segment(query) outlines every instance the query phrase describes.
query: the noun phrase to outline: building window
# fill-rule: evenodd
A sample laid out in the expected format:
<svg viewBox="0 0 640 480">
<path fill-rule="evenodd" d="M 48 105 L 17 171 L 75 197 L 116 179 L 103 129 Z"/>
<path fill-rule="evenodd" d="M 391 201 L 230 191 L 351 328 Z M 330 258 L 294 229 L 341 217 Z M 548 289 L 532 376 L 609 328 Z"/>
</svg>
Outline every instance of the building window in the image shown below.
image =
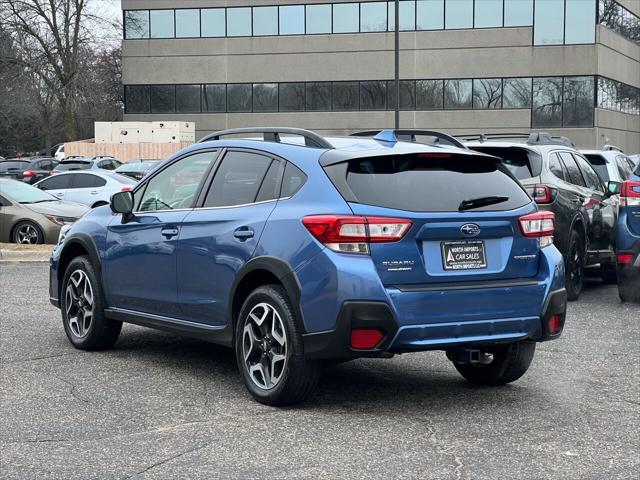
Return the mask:
<svg viewBox="0 0 640 480">
<path fill-rule="evenodd" d="M 502 79 L 473 79 L 473 109 L 498 109 L 502 107 Z"/>
<path fill-rule="evenodd" d="M 600 108 L 636 115 L 640 115 L 640 89 L 603 77 L 598 77 L 598 85 L 597 106 Z"/>
<path fill-rule="evenodd" d="M 222 37 L 226 36 L 226 27 L 225 8 L 218 8 L 216 9 L 201 9 L 201 21 L 202 37 Z"/>
<path fill-rule="evenodd" d="M 444 0 L 418 0 L 416 3 L 416 30 L 436 30 L 444 28 Z"/>
<path fill-rule="evenodd" d="M 599 20 L 601 24 L 626 38 L 631 41 L 640 44 L 640 18 L 619 4 L 614 0 L 599 0 Z"/>
<path fill-rule="evenodd" d="M 278 35 L 278 6 L 270 6 L 268 7 L 253 7 L 253 36 L 271 36 Z"/>
<path fill-rule="evenodd" d="M 150 103 L 149 86 L 142 86 L 132 85 L 125 87 L 126 113 L 132 114 L 141 113 L 150 113 Z"/>
<path fill-rule="evenodd" d="M 479 2 L 476 0 L 474 12 L 474 27 L 477 28 L 502 27 L 503 23 L 503 0 L 483 0 Z"/>
<path fill-rule="evenodd" d="M 305 111 L 305 83 L 281 83 L 279 86 L 279 111 Z"/>
<path fill-rule="evenodd" d="M 593 126 L 594 118 L 594 77 L 590 76 L 582 77 L 568 77 L 564 79 L 563 96 L 563 127 L 584 127 Z"/>
<path fill-rule="evenodd" d="M 324 34 L 331 33 L 332 25 L 332 6 L 329 4 L 321 4 L 319 5 L 306 5 L 306 32 L 309 34 Z"/>
<path fill-rule="evenodd" d="M 151 38 L 171 38 L 175 37 L 174 24 L 174 10 L 151 10 L 150 14 Z"/>
<path fill-rule="evenodd" d="M 125 39 L 138 39 L 149 38 L 149 10 L 130 10 L 124 12 Z"/>
<path fill-rule="evenodd" d="M 354 111 L 359 110 L 359 82 L 333 82 L 332 109 L 336 111 Z"/>
<path fill-rule="evenodd" d="M 387 94 L 386 81 L 364 81 L 360 83 L 360 110 L 383 110 L 387 108 Z"/>
<path fill-rule="evenodd" d="M 306 110 L 311 111 L 330 111 L 332 107 L 332 82 L 315 82 L 306 84 Z"/>
<path fill-rule="evenodd" d="M 205 112 L 227 112 L 226 84 L 211 84 L 209 85 L 203 85 L 202 106 L 202 110 Z"/>
<path fill-rule="evenodd" d="M 244 7 L 240 8 L 229 8 L 226 10 L 227 22 L 227 36 L 231 37 L 250 36 L 252 35 L 252 22 L 251 7 Z"/>
<path fill-rule="evenodd" d="M 227 87 L 227 104 L 229 112 L 252 112 L 252 84 L 229 84 Z"/>
<path fill-rule="evenodd" d="M 563 81 L 562 77 L 550 77 L 546 78 L 533 78 L 532 109 L 532 127 L 562 127 L 562 85 Z"/>
<path fill-rule="evenodd" d="M 253 112 L 274 112 L 278 111 L 278 83 L 264 83 L 262 84 L 253 84 Z"/>
<path fill-rule="evenodd" d="M 175 11 L 176 33 L 176 37 L 181 38 L 196 38 L 201 36 L 200 29 L 200 11 L 197 9 L 179 9 Z"/>
<path fill-rule="evenodd" d="M 399 10 L 400 26 L 399 30 L 404 31 L 416 30 L 415 11 L 416 6 L 414 0 L 400 0 L 399 4 L 400 6 Z M 388 2 L 388 31 L 395 31 L 395 2 Z"/>
<path fill-rule="evenodd" d="M 415 110 L 416 106 L 416 82 L 412 80 L 400 80 L 400 110 Z M 395 109 L 396 103 L 395 81 L 389 81 L 387 84 L 387 99 L 388 109 Z"/>
<path fill-rule="evenodd" d="M 566 16 L 564 44 L 578 44 L 595 43 L 596 6 L 596 0 L 566 0 Z"/>
<path fill-rule="evenodd" d="M 416 106 L 417 110 L 427 110 L 442 109 L 444 96 L 443 89 L 443 80 L 416 80 Z"/>
<path fill-rule="evenodd" d="M 504 0 L 504 27 L 521 26 L 531 26 L 533 23 L 533 0 Z"/>
<path fill-rule="evenodd" d="M 444 85 L 444 109 L 472 109 L 472 80 L 445 80 Z"/>
<path fill-rule="evenodd" d="M 176 113 L 197 113 L 201 111 L 201 99 L 200 97 L 201 89 L 200 85 L 176 85 L 176 89 L 175 93 L 176 97 Z"/>
<path fill-rule="evenodd" d="M 360 3 L 360 32 L 383 32 L 387 30 L 387 2 L 369 2 L 369 3 Z"/>
<path fill-rule="evenodd" d="M 508 109 L 516 109 L 531 108 L 532 82 L 531 78 L 505 78 L 503 81 L 503 108 Z"/>
<path fill-rule="evenodd" d="M 534 45 L 551 45 L 562 44 L 564 39 L 564 2 L 561 0 L 536 0 L 535 15 L 534 22 L 535 26 L 534 31 Z"/>
<path fill-rule="evenodd" d="M 305 33 L 305 9 L 304 5 L 294 5 L 290 6 L 279 6 L 279 23 L 280 35 L 300 35 Z"/>
<path fill-rule="evenodd" d="M 151 113 L 173 113 L 175 110 L 175 87 L 172 85 L 156 85 L 150 87 Z"/>
<path fill-rule="evenodd" d="M 473 0 L 447 0 L 445 11 L 446 16 L 445 21 L 445 25 L 447 29 L 467 29 L 473 27 L 473 11 L 474 9 Z"/>
<path fill-rule="evenodd" d="M 338 4 L 333 4 L 333 33 L 351 33 L 359 31 L 359 3 L 340 3 Z"/>
</svg>

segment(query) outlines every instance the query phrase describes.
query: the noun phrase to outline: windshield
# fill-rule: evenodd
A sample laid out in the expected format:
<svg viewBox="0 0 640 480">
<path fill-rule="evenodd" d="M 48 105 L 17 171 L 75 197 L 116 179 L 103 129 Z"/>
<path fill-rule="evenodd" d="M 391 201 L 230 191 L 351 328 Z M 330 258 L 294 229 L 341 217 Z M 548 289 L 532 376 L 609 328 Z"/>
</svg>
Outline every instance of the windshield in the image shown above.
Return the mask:
<svg viewBox="0 0 640 480">
<path fill-rule="evenodd" d="M 55 170 L 58 171 L 66 171 L 77 170 L 88 169 L 92 166 L 90 161 L 66 161 L 58 164 Z"/>
<path fill-rule="evenodd" d="M 591 165 L 596 171 L 599 176 L 604 183 L 610 180 L 610 177 L 607 168 L 606 162 L 604 158 L 600 155 L 596 154 L 585 154 L 586 157 Z"/>
<path fill-rule="evenodd" d="M 4 181 L 0 181 L 0 192 L 10 197 L 15 201 L 21 204 L 28 204 L 54 201 L 58 201 L 57 198 L 49 194 L 23 182 L 2 180 Z"/>
<path fill-rule="evenodd" d="M 119 172 L 145 172 L 153 166 L 155 162 L 153 161 L 144 161 L 138 162 L 127 163 L 120 166 L 117 170 Z"/>
</svg>

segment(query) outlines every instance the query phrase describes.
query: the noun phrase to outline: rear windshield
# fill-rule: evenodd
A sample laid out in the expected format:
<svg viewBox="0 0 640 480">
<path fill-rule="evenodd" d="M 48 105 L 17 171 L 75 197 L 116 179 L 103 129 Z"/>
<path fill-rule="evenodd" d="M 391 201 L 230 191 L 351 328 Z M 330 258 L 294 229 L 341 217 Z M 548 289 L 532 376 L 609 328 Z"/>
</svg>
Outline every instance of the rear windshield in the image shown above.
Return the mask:
<svg viewBox="0 0 640 480">
<path fill-rule="evenodd" d="M 24 161 L 6 161 L 4 162 L 0 162 L 0 172 L 6 172 L 16 170 L 23 170 L 27 168 L 30 162 Z"/>
<path fill-rule="evenodd" d="M 478 151 L 502 158 L 504 164 L 517 179 L 523 180 L 541 175 L 542 163 L 541 157 L 536 153 L 524 148 L 514 147 L 493 147 L 473 146 L 472 149 Z"/>
<path fill-rule="evenodd" d="M 494 203 L 473 208 L 473 211 L 495 211 L 515 209 L 528 204 L 531 200 L 524 190 L 500 163 L 488 158 L 450 155 L 434 157 L 429 154 L 418 154 L 414 155 L 389 156 L 354 159 L 324 168 L 336 187 L 347 201 L 394 209 L 418 212 L 448 212 L 459 211 L 462 204 L 471 200 L 485 199 L 489 197 L 503 197 Z"/>
<path fill-rule="evenodd" d="M 60 171 L 81 170 L 90 168 L 92 162 L 78 161 L 68 161 L 66 162 L 62 162 L 57 165 L 56 170 Z"/>
<path fill-rule="evenodd" d="M 610 177 L 607 168 L 606 162 L 604 158 L 600 155 L 596 154 L 585 154 L 586 157 L 591 165 L 597 173 L 600 178 L 604 183 L 610 180 Z"/>
</svg>

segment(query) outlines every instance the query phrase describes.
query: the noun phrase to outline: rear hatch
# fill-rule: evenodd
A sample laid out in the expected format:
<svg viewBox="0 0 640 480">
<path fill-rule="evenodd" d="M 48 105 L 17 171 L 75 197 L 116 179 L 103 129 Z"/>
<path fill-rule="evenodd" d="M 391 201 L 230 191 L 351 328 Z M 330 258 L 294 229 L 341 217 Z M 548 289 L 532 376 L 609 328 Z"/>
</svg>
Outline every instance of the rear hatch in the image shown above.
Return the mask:
<svg viewBox="0 0 640 480">
<path fill-rule="evenodd" d="M 481 146 L 474 145 L 469 147 L 473 150 L 501 158 L 503 164 L 511 173 L 515 177 L 523 184 L 531 184 L 539 182 L 542 169 L 542 157 L 537 153 L 527 148 L 514 146 Z"/>
<path fill-rule="evenodd" d="M 498 159 L 480 154 L 430 153 L 411 154 L 358 158 L 324 167 L 327 173 L 356 215 L 401 218 L 411 221 L 412 226 L 400 241 L 387 243 L 370 243 L 370 253 L 384 286 L 393 286 L 441 284 L 455 284 L 460 282 L 499 281 L 531 278 L 538 272 L 539 244 L 536 238 L 525 237 L 521 232 L 519 220 L 522 216 L 535 212 L 536 208 L 525 191 Z"/>
<path fill-rule="evenodd" d="M 24 171 L 27 170 L 30 164 L 28 161 L 2 161 L 0 164 L 0 177 L 5 178 L 11 178 L 22 179 Z"/>
</svg>

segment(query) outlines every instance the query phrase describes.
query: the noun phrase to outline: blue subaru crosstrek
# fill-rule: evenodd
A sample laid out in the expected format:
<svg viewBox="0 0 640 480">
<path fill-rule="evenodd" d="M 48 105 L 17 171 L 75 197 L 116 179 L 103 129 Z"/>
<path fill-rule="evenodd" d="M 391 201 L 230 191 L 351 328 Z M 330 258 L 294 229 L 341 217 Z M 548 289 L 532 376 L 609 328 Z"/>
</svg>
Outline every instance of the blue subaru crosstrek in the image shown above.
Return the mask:
<svg viewBox="0 0 640 480">
<path fill-rule="evenodd" d="M 385 130 L 374 136 L 324 137 L 302 129 L 231 129 L 213 134 L 174 155 L 143 179 L 133 191 L 114 194 L 110 206 L 95 209 L 62 233 L 51 259 L 50 301 L 61 309 L 65 332 L 74 347 L 90 351 L 114 346 L 124 321 L 191 336 L 234 348 L 243 382 L 257 401 L 272 405 L 300 403 L 312 393 L 325 363 L 365 357 L 385 357 L 410 352 L 442 349 L 464 378 L 477 385 L 502 385 L 520 378 L 532 363 L 536 342 L 558 338 L 564 326 L 566 299 L 563 259 L 552 241 L 554 218 L 551 212 L 538 212 L 535 203 L 496 157 L 469 150 L 445 133 Z M 432 142 L 416 143 L 416 135 L 428 134 Z M 260 137 L 239 139 L 238 134 Z"/>
<path fill-rule="evenodd" d="M 617 232 L 617 253 L 618 287 L 620 299 L 625 302 L 640 302 L 640 178 L 637 182 L 631 180 L 623 182 L 621 188 Z"/>
</svg>

